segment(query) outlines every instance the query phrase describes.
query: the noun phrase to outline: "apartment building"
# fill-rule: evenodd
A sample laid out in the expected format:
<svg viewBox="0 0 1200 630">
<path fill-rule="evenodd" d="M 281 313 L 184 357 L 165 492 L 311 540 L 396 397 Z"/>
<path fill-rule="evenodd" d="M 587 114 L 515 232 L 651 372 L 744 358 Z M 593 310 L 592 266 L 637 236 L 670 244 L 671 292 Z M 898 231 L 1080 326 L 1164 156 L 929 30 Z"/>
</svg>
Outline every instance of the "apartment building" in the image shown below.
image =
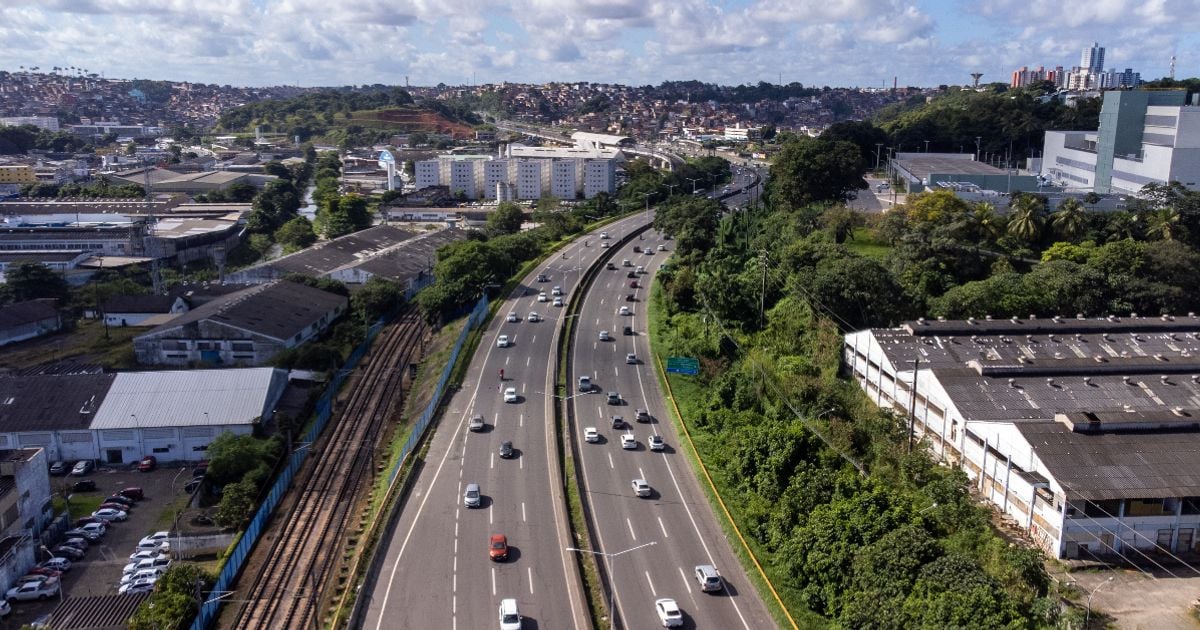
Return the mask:
<svg viewBox="0 0 1200 630">
<path fill-rule="evenodd" d="M 418 190 L 435 186 L 448 186 L 453 194 L 470 199 L 504 200 L 511 195 L 514 199 L 535 200 L 545 196 L 552 196 L 562 199 L 590 198 L 601 192 L 615 194 L 615 170 L 619 152 L 612 149 L 537 147 L 510 144 L 497 156 L 445 156 L 415 162 L 415 185 Z"/>
<path fill-rule="evenodd" d="M 1196 552 L 1200 520 L 1200 396 L 1200 318 L 1189 316 L 1020 319 L 917 320 L 895 329 L 870 329 L 847 334 L 844 339 L 845 366 L 873 402 L 905 419 L 917 441 L 944 464 L 963 469 L 980 495 L 1026 530 L 1043 551 L 1056 558 L 1096 558 L 1170 552 Z"/>
<path fill-rule="evenodd" d="M 1099 193 L 1136 194 L 1147 184 L 1177 181 L 1191 189 L 1200 189 L 1200 95 L 1187 104 L 1185 91 L 1133 91 L 1105 91 L 1100 118 L 1100 128 L 1095 131 L 1047 131 L 1045 135 L 1041 175 L 1053 183 L 1069 189 Z"/>
</svg>

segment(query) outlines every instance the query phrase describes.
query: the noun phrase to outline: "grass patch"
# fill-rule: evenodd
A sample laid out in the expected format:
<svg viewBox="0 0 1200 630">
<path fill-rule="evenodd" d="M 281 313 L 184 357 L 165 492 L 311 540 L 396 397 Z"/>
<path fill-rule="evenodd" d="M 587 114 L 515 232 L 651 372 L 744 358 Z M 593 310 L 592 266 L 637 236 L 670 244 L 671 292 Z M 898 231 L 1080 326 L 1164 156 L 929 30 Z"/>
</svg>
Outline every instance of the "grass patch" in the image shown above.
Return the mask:
<svg viewBox="0 0 1200 630">
<path fill-rule="evenodd" d="M 847 240 L 844 244 L 847 249 L 865 257 L 879 259 L 888 256 L 893 248 L 887 243 L 878 239 L 874 230 L 866 227 L 854 228 L 851 240 Z"/>
<path fill-rule="evenodd" d="M 661 293 L 661 284 L 654 282 L 651 288 L 649 304 L 649 331 L 652 360 L 656 366 L 655 373 L 665 393 L 669 389 L 684 418 L 679 417 L 672 405 L 666 405 L 668 416 L 683 440 L 691 439 L 695 451 L 681 444 L 680 449 L 700 481 L 700 485 L 726 537 L 752 583 L 778 625 L 784 629 L 792 625 L 741 542 L 734 526 L 726 516 L 712 488 L 706 480 L 697 456 L 712 460 L 711 436 L 683 419 L 695 416 L 694 412 L 706 395 L 704 388 L 695 377 L 677 374 L 666 374 L 657 363 L 661 353 L 660 330 L 667 326 Z M 746 543 L 754 554 L 787 607 L 787 611 L 801 628 L 810 629 L 836 628 L 835 624 L 797 603 L 787 593 L 784 580 L 770 563 L 770 556 L 761 549 L 752 538 L 745 538 Z M 737 494 L 715 471 L 709 471 L 720 495 L 731 499 L 724 503 L 733 519 L 742 525 L 743 519 L 732 499 Z"/>
<path fill-rule="evenodd" d="M 58 513 L 67 510 L 72 522 L 80 517 L 89 515 L 97 510 L 106 497 L 106 495 L 98 491 L 85 493 L 76 492 L 69 495 L 69 500 L 64 501 L 61 496 L 57 496 L 53 499 L 55 512 Z"/>
<path fill-rule="evenodd" d="M 161 508 L 155 522 L 154 530 L 159 530 L 172 529 L 175 524 L 176 515 L 180 513 L 187 508 L 191 499 L 191 494 L 180 494 L 175 497 L 165 506 Z"/>
</svg>

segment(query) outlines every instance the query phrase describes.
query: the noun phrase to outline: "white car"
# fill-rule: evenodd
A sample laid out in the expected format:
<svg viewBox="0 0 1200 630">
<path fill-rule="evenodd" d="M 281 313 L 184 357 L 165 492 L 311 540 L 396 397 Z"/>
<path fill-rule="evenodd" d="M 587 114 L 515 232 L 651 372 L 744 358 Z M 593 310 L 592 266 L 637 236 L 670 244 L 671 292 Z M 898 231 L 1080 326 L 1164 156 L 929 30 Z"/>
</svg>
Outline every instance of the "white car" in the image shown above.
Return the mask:
<svg viewBox="0 0 1200 630">
<path fill-rule="evenodd" d="M 6 599 L 11 600 L 24 601 L 44 600 L 59 594 L 60 584 L 58 578 L 52 577 L 48 577 L 43 580 L 27 582 L 9 589 L 6 593 Z"/>
<path fill-rule="evenodd" d="M 665 443 L 662 436 L 656 434 L 649 436 L 648 441 L 649 447 L 651 451 L 663 451 L 665 448 Z"/>
<path fill-rule="evenodd" d="M 517 391 L 515 387 L 508 387 L 504 391 L 503 399 L 505 403 L 518 403 L 518 398 Z"/>
<path fill-rule="evenodd" d="M 530 312 L 527 317 L 527 321 L 532 322 L 536 322 L 540 321 L 540 317 L 537 312 Z"/>
<path fill-rule="evenodd" d="M 134 562 L 142 560 L 160 558 L 169 558 L 170 556 L 169 550 L 155 549 L 139 549 L 129 555 L 129 561 Z M 169 543 L 163 542 L 157 544 L 162 545 L 169 545 Z"/>
<path fill-rule="evenodd" d="M 601 232 L 600 237 L 601 240 L 605 240 L 609 239 L 609 234 L 606 232 Z"/>
<path fill-rule="evenodd" d="M 159 568 L 151 568 L 124 574 L 119 583 L 122 586 L 138 580 L 143 580 L 148 579 L 157 580 L 165 571 L 165 569 Z"/>
<path fill-rule="evenodd" d="M 646 480 L 642 479 L 633 479 L 631 485 L 637 497 L 649 497 L 652 491 L 650 486 Z"/>
<path fill-rule="evenodd" d="M 104 523 L 87 523 L 78 528 L 86 532 L 93 532 L 98 533 L 99 537 L 103 537 L 106 533 L 107 528 Z"/>
<path fill-rule="evenodd" d="M 154 549 L 161 543 L 167 541 L 170 537 L 170 532 L 165 530 L 161 531 L 158 531 L 144 537 L 139 541 L 138 546 L 139 549 Z"/>
<path fill-rule="evenodd" d="M 499 335 L 497 339 L 497 347 L 501 348 L 505 348 L 509 347 L 510 342 L 509 341 L 509 337 L 506 335 Z"/>
<path fill-rule="evenodd" d="M 60 557 L 54 557 L 39 564 L 39 567 L 59 571 L 66 572 L 70 570 L 72 565 L 71 561 L 69 559 Z"/>
<path fill-rule="evenodd" d="M 603 330 L 599 332 L 599 341 L 610 341 L 611 337 L 608 330 Z"/>
<path fill-rule="evenodd" d="M 586 427 L 584 430 L 584 436 L 585 442 L 590 443 L 595 443 L 599 442 L 599 433 L 595 427 Z"/>
<path fill-rule="evenodd" d="M 552 295 L 557 297 L 558 296 L 562 296 L 563 292 L 560 286 L 554 286 L 552 290 Z"/>
<path fill-rule="evenodd" d="M 638 359 L 635 353 L 627 353 L 625 363 L 633 365 L 638 363 Z"/>
<path fill-rule="evenodd" d="M 140 558 L 130 561 L 123 569 L 123 574 L 127 575 L 139 572 L 145 570 L 158 569 L 163 573 L 171 564 L 172 562 L 169 556 L 159 556 L 150 558 Z"/>
<path fill-rule="evenodd" d="M 610 243 L 606 241 L 603 241 L 601 245 L 602 248 L 608 248 L 610 247 Z"/>
<path fill-rule="evenodd" d="M 628 316 L 632 315 L 631 309 L 627 306 L 621 306 L 618 310 L 618 315 L 623 316 Z"/>
<path fill-rule="evenodd" d="M 475 414 L 469 421 L 469 431 L 476 432 L 481 432 L 485 429 L 485 424 L 483 416 L 479 414 Z"/>
<path fill-rule="evenodd" d="M 105 521 L 126 521 L 128 516 L 125 511 L 109 508 L 106 508 L 95 511 L 90 515 Z"/>
<path fill-rule="evenodd" d="M 636 438 L 633 434 L 629 433 L 621 434 L 621 443 L 622 449 L 631 450 L 637 449 L 638 445 Z"/>
<path fill-rule="evenodd" d="M 683 624 L 683 618 L 682 613 L 675 601 L 670 598 L 660 598 L 655 601 L 655 609 L 662 626 L 665 627 L 681 627 Z"/>
<path fill-rule="evenodd" d="M 555 297 L 553 301 L 553 306 L 556 307 L 560 307 L 564 306 L 563 298 L 559 297 Z"/>
<path fill-rule="evenodd" d="M 514 312 L 510 312 L 507 316 L 507 322 L 516 323 L 520 321 L 519 315 Z"/>
<path fill-rule="evenodd" d="M 547 292 L 542 291 L 541 293 L 540 291 L 537 301 L 540 302 L 546 302 L 548 301 L 548 297 L 546 293 Z"/>
<path fill-rule="evenodd" d="M 516 600 L 511 598 L 507 598 L 502 600 L 499 606 L 498 615 L 499 625 L 501 630 L 521 630 L 522 622 L 522 618 L 519 612 Z"/>
<path fill-rule="evenodd" d="M 71 537 L 83 538 L 91 542 L 98 540 L 101 536 L 100 532 L 93 531 L 86 531 L 81 528 L 75 528 L 65 532 L 64 536 Z"/>
<path fill-rule="evenodd" d="M 7 617 L 11 612 L 11 604 L 5 599 L 0 599 L 0 617 Z"/>
<path fill-rule="evenodd" d="M 118 590 L 119 595 L 130 594 L 147 593 L 152 591 L 155 585 L 156 579 L 143 578 L 120 586 Z"/>
</svg>

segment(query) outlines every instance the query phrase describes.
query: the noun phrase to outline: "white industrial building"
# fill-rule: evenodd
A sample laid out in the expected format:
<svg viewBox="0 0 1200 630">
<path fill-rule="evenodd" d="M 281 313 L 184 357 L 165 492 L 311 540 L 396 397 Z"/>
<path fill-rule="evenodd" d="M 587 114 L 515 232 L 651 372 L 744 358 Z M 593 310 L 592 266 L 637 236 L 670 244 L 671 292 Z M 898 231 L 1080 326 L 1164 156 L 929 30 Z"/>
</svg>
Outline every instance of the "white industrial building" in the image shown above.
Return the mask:
<svg viewBox="0 0 1200 630">
<path fill-rule="evenodd" d="M 212 440 L 223 432 L 250 434 L 261 421 L 270 417 L 287 385 L 287 371 L 270 368 L 248 368 L 242 369 L 133 372 L 114 374 L 66 374 L 0 378 L 0 449 L 41 447 L 49 460 L 96 460 L 109 464 L 131 463 L 146 455 L 154 455 L 161 461 L 200 461 Z"/>
<path fill-rule="evenodd" d="M 1191 553 L 1197 551 L 1200 506 L 1200 317 L 1082 319 L 1072 318 L 910 322 L 901 328 L 864 330 L 845 335 L 844 359 L 853 377 L 879 406 L 907 419 L 920 443 L 945 464 L 960 467 L 972 481 L 976 491 L 1025 529 L 1040 547 L 1056 558 L 1088 558 L 1118 555 L 1135 558 L 1142 553 Z"/>
<path fill-rule="evenodd" d="M 1100 117 L 1100 129 L 1096 131 L 1046 131 L 1045 136 L 1041 175 L 1053 184 L 1071 190 L 1101 193 L 1136 194 L 1147 184 L 1177 181 L 1192 190 L 1200 189 L 1200 103 L 1195 98 L 1189 106 L 1184 91 L 1133 91 L 1106 91 Z"/>
<path fill-rule="evenodd" d="M 470 199 L 504 200 L 510 194 L 521 200 L 535 200 L 548 195 L 562 199 L 591 198 L 602 192 L 616 194 L 615 171 L 616 163 L 622 154 L 614 148 L 568 147 L 536 147 L 520 145 L 508 145 L 495 157 L 483 155 L 448 155 L 415 163 L 415 186 L 418 190 L 435 186 L 448 186 L 452 194 Z"/>
</svg>

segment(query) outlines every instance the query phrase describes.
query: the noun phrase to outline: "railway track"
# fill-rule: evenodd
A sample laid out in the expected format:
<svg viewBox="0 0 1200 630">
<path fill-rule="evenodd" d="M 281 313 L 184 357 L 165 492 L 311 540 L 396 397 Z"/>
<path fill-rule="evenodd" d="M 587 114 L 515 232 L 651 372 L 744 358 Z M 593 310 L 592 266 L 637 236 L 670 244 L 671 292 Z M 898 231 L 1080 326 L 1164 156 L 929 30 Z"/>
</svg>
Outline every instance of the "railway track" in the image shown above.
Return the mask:
<svg viewBox="0 0 1200 630">
<path fill-rule="evenodd" d="M 343 411 L 331 420 L 324 448 L 313 453 L 311 472 L 303 481 L 296 477 L 300 493 L 290 514 L 277 516 L 277 529 L 267 560 L 244 592 L 243 604 L 233 625 L 237 630 L 321 627 L 318 617 L 324 591 L 331 578 L 344 534 L 360 491 L 370 479 L 374 449 L 390 415 L 401 407 L 404 371 L 419 350 L 425 325 L 416 310 L 410 308 L 384 329 L 369 356 L 364 361 L 361 375 Z"/>
</svg>

